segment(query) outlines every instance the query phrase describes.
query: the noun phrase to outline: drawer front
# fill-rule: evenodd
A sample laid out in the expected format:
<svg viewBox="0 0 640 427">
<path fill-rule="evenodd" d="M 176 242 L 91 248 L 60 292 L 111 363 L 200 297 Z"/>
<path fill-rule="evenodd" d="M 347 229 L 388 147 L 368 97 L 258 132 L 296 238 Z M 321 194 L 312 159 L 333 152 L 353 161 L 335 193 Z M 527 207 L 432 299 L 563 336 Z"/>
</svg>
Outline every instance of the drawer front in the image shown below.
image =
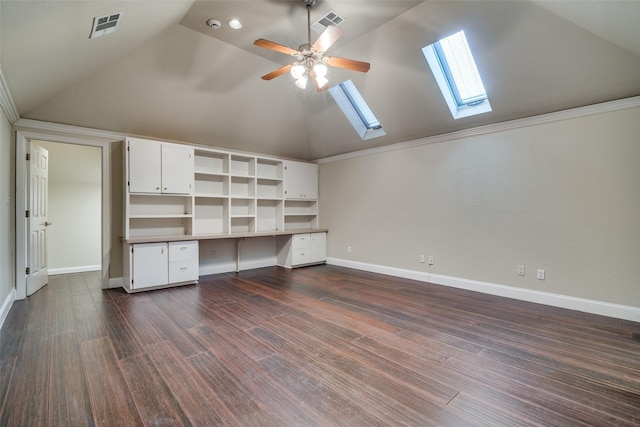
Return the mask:
<svg viewBox="0 0 640 427">
<path fill-rule="evenodd" d="M 310 235 L 308 234 L 296 234 L 292 236 L 292 248 L 293 250 L 302 249 L 308 249 L 310 246 Z"/>
<path fill-rule="evenodd" d="M 306 264 L 310 262 L 310 253 L 309 248 L 304 248 L 302 249 L 293 249 L 292 252 L 292 265 L 297 265 Z"/>
<path fill-rule="evenodd" d="M 198 266 L 197 259 L 193 261 L 175 262 L 169 264 L 169 283 L 174 283 L 192 281 L 197 281 L 199 277 Z"/>
<path fill-rule="evenodd" d="M 169 263 L 178 262 L 183 262 L 187 261 L 198 260 L 198 241 L 186 241 L 182 242 L 169 242 Z"/>
</svg>

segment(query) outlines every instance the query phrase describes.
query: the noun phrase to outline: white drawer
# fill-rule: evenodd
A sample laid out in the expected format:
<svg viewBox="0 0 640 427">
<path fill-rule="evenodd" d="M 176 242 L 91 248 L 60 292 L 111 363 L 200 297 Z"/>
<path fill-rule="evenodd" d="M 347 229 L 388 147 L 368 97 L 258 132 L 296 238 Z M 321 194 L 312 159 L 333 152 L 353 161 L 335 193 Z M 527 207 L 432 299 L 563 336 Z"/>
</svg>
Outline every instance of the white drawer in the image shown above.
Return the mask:
<svg viewBox="0 0 640 427">
<path fill-rule="evenodd" d="M 292 265 L 298 265 L 305 264 L 309 263 L 311 259 L 310 257 L 310 253 L 309 248 L 304 248 L 302 249 L 293 249 L 292 252 Z"/>
<path fill-rule="evenodd" d="M 198 267 L 198 263 L 197 259 L 191 261 L 177 262 L 169 263 L 169 283 L 174 283 L 192 281 L 197 281 L 199 277 Z"/>
<path fill-rule="evenodd" d="M 198 241 L 183 241 L 179 242 L 169 242 L 169 263 L 187 261 L 198 260 Z"/>
<path fill-rule="evenodd" d="M 310 246 L 310 236 L 307 232 L 307 234 L 296 234 L 292 236 L 292 248 L 293 250 L 300 249 L 308 249 Z"/>
</svg>

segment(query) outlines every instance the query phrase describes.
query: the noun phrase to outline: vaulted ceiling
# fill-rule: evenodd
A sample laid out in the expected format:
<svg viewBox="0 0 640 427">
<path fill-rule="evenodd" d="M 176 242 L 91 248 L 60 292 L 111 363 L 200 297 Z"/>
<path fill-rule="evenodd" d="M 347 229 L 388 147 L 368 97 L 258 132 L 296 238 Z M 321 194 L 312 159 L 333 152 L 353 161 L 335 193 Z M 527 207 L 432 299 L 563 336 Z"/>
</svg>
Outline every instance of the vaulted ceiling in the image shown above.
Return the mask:
<svg viewBox="0 0 640 427">
<path fill-rule="evenodd" d="M 370 62 L 371 69 L 367 74 L 331 68 L 328 77 L 333 84 L 351 78 L 384 127 L 385 137 L 364 141 L 360 139 L 328 93 L 297 89 L 288 74 L 266 82 L 259 77 L 291 61 L 290 57 L 253 46 L 253 39 L 264 38 L 295 48 L 306 41 L 306 10 L 299 0 L 227 1 L 154 0 L 138 1 L 0 1 L 0 64 L 10 93 L 20 117 L 152 137 L 309 160 L 515 119 L 591 104 L 640 95 L 640 1 L 429 1 L 321 0 L 312 12 L 312 21 L 333 10 L 346 19 L 340 26 L 344 34 L 331 48 L 328 54 Z M 422 47 L 464 28 L 494 111 L 454 121 L 421 52 Z M 122 11 L 123 15 L 115 33 L 89 40 L 93 17 Z M 241 19 L 245 28 L 235 31 L 225 24 L 231 18 Z M 209 18 L 219 19 L 224 25 L 216 31 L 205 25 Z"/>
</svg>

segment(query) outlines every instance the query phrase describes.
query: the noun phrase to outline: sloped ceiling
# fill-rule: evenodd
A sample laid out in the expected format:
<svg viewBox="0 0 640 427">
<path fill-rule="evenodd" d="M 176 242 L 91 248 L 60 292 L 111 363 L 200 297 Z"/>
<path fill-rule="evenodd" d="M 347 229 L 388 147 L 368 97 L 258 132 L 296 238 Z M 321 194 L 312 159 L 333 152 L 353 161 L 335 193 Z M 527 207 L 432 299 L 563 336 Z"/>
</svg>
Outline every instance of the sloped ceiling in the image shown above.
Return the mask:
<svg viewBox="0 0 640 427">
<path fill-rule="evenodd" d="M 0 1 L 0 62 L 9 89 L 21 117 L 145 136 L 309 160 L 534 115 L 640 95 L 640 31 L 634 21 L 640 14 L 640 1 L 411 1 L 321 0 L 312 13 L 312 21 L 330 9 L 347 18 L 341 27 L 345 35 L 330 49 L 330 55 L 371 62 L 371 71 L 365 74 L 331 68 L 328 76 L 332 82 L 352 79 L 384 127 L 387 136 L 362 142 L 328 93 L 297 89 L 288 74 L 266 82 L 259 77 L 287 63 L 291 58 L 252 46 L 255 38 L 265 38 L 295 48 L 306 40 L 306 11 L 298 0 L 228 1 Z M 452 118 L 421 53 L 421 47 L 464 28 L 493 107 L 493 112 L 458 120 Z M 121 22 L 115 34 L 88 39 L 93 17 L 123 11 Z M 225 26 L 217 31 L 206 26 L 207 19 L 216 18 L 225 23 L 234 16 L 242 20 L 244 28 L 237 32 Z"/>
</svg>

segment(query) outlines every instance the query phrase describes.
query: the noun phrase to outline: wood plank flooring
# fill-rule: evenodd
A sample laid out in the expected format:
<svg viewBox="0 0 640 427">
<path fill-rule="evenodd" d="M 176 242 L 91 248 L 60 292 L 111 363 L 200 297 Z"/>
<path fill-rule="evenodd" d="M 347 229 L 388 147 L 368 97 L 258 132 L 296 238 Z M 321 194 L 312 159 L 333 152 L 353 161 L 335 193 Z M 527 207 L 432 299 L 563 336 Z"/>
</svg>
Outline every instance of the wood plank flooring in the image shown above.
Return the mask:
<svg viewBox="0 0 640 427">
<path fill-rule="evenodd" d="M 208 426 L 592 426 L 640 426 L 640 342 L 631 335 L 640 332 L 639 324 L 332 266 L 316 266 L 292 271 L 276 267 L 204 277 L 198 285 L 134 294 L 118 290 L 101 290 L 97 273 L 52 276 L 48 285 L 26 300 L 15 302 L 0 333 L 0 425 L 5 426 Z"/>
</svg>

